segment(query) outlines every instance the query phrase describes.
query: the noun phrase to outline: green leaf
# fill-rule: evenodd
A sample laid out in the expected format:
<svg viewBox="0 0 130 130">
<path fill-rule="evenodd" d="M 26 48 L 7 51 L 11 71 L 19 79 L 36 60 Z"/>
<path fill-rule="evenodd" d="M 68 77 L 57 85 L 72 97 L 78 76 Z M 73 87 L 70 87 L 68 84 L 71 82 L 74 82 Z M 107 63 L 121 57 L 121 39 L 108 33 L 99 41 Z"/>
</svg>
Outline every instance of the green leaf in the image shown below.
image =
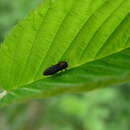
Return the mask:
<svg viewBox="0 0 130 130">
<path fill-rule="evenodd" d="M 12 101 L 26 99 L 34 97 L 46 97 L 67 92 L 72 92 L 87 91 L 96 88 L 117 85 L 124 83 L 129 82 L 130 67 L 130 61 L 128 60 L 130 57 L 130 0 L 60 0 L 45 0 L 42 5 L 33 12 L 24 20 L 18 24 L 6 38 L 0 49 L 0 57 L 1 61 L 0 68 L 0 86 L 9 93 L 1 97 L 1 104 L 11 103 Z M 60 61 L 67 61 L 69 65 L 68 70 L 53 76 L 47 77 L 42 75 L 43 71 L 50 66 L 59 62 Z"/>
</svg>

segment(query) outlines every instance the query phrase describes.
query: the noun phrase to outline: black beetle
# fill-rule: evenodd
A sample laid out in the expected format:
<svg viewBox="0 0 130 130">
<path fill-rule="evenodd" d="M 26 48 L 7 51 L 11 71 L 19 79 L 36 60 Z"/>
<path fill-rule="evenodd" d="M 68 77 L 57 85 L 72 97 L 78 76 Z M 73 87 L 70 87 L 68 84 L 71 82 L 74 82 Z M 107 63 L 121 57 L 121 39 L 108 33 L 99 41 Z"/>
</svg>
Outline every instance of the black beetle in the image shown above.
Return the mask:
<svg viewBox="0 0 130 130">
<path fill-rule="evenodd" d="M 61 70 L 66 69 L 68 67 L 68 63 L 66 61 L 63 61 L 59 62 L 59 63 L 52 66 L 46 69 L 43 73 L 43 75 L 52 75 L 60 71 Z"/>
</svg>

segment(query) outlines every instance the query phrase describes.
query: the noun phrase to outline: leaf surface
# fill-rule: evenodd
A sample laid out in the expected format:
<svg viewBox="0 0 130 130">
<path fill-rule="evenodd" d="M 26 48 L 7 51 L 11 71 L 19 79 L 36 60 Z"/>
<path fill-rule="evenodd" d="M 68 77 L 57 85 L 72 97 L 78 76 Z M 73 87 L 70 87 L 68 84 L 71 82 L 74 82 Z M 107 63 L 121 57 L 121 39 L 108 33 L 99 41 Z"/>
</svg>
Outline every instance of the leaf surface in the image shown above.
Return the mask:
<svg viewBox="0 0 130 130">
<path fill-rule="evenodd" d="M 1 102 L 5 103 L 16 99 L 29 98 L 33 95 L 43 97 L 51 96 L 56 93 L 71 92 L 77 92 L 83 90 L 88 90 L 101 87 L 110 86 L 116 84 L 121 84 L 129 81 L 129 71 L 130 39 L 130 0 L 61 0 L 46 0 L 41 5 L 26 18 L 18 24 L 6 38 L 0 49 L 0 87 L 8 91 L 8 95 L 3 97 Z M 44 70 L 54 64 L 58 63 L 60 61 L 67 61 L 69 65 L 68 70 L 57 75 L 50 77 L 43 76 L 42 74 Z"/>
</svg>

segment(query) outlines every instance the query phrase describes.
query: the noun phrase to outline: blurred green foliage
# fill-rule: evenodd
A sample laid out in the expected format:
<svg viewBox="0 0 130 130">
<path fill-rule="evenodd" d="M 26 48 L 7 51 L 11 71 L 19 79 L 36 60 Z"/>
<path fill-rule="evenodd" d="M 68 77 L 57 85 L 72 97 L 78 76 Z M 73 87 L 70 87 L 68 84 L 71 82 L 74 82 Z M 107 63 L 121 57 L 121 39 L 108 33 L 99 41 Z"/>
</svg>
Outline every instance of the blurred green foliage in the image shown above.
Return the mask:
<svg viewBox="0 0 130 130">
<path fill-rule="evenodd" d="M 30 101 L 31 102 L 24 103 L 17 105 L 11 105 L 7 107 L 0 109 L 0 130 L 130 130 L 130 101 L 129 103 L 130 97 L 130 88 L 128 84 L 119 87 L 102 89 L 87 93 L 81 94 L 65 95 L 61 96 L 53 97 L 49 99 Z M 42 0 L 0 0 L 0 41 L 2 41 L 9 31 L 18 21 L 26 16 L 29 12 L 31 10 L 39 4 Z"/>
<path fill-rule="evenodd" d="M 28 15 L 28 12 L 38 5 L 42 0 L 0 0 L 0 41 L 2 41 L 4 36 L 5 36 L 5 35 L 12 27 L 14 25 L 23 18 Z"/>
<path fill-rule="evenodd" d="M 119 88 L 120 89 L 112 88 L 102 89 L 87 93 L 74 95 L 66 95 L 54 97 L 50 99 L 30 101 L 30 102 L 17 105 L 12 105 L 6 108 L 1 109 L 0 116 L 0 130 L 129 130 L 130 128 L 130 108 L 129 101 L 130 97 L 129 95 L 130 89 L 127 85 Z"/>
</svg>

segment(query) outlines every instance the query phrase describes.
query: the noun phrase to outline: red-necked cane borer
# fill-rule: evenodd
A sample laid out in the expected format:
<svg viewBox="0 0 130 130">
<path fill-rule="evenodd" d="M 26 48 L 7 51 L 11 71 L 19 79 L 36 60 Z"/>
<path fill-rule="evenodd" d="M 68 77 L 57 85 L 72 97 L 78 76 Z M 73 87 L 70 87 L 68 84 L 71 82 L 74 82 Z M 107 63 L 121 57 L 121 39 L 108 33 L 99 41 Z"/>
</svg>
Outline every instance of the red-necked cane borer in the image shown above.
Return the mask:
<svg viewBox="0 0 130 130">
<path fill-rule="evenodd" d="M 43 72 L 44 73 L 42 74 L 47 76 L 48 75 L 52 75 L 62 70 L 67 68 L 68 67 L 68 63 L 66 61 L 63 61 L 59 62 L 59 63 L 48 68 Z"/>
</svg>

